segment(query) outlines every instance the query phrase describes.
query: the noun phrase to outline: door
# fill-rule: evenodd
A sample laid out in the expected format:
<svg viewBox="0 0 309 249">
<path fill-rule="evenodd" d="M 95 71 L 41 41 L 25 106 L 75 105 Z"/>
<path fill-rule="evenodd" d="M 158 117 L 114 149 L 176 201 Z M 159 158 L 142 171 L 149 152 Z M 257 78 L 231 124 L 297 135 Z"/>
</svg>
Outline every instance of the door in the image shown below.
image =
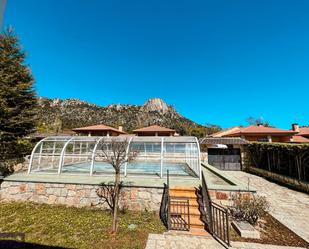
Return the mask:
<svg viewBox="0 0 309 249">
<path fill-rule="evenodd" d="M 241 170 L 241 153 L 239 148 L 208 148 L 208 163 L 213 166 L 221 170 Z"/>
</svg>

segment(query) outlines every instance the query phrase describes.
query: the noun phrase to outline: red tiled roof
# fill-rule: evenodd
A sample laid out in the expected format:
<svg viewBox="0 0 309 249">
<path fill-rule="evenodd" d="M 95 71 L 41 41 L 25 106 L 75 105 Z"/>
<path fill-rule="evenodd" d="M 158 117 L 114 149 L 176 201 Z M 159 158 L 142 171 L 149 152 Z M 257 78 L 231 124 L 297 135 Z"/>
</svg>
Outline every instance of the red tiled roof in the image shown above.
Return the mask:
<svg viewBox="0 0 309 249">
<path fill-rule="evenodd" d="M 209 135 L 211 137 L 222 137 L 227 135 L 231 133 L 233 133 L 239 130 L 240 129 L 242 128 L 238 126 L 234 126 L 234 127 L 229 128 L 221 130 L 221 131 L 216 132 Z"/>
<path fill-rule="evenodd" d="M 292 136 L 293 142 L 300 143 L 309 143 L 309 139 L 304 137 L 297 134 L 297 135 Z"/>
<path fill-rule="evenodd" d="M 302 135 L 309 136 L 309 127 L 300 127 L 299 129 L 299 133 L 296 135 L 304 136 Z"/>
<path fill-rule="evenodd" d="M 297 132 L 290 130 L 277 129 L 277 128 L 263 126 L 261 125 L 259 126 L 252 125 L 245 127 L 238 130 L 227 135 L 225 136 L 233 136 L 250 135 L 248 134 L 254 135 L 252 134 L 259 135 L 292 135 L 297 133 Z"/>
<path fill-rule="evenodd" d="M 71 129 L 74 131 L 114 131 L 122 134 L 126 134 L 126 132 L 118 130 L 118 129 L 105 125 L 101 124 L 97 125 L 95 125 L 83 127 Z"/>
<path fill-rule="evenodd" d="M 168 128 L 163 127 L 156 125 L 152 125 L 150 126 L 141 128 L 133 130 L 134 133 L 139 132 L 175 132 L 175 130 Z"/>
</svg>

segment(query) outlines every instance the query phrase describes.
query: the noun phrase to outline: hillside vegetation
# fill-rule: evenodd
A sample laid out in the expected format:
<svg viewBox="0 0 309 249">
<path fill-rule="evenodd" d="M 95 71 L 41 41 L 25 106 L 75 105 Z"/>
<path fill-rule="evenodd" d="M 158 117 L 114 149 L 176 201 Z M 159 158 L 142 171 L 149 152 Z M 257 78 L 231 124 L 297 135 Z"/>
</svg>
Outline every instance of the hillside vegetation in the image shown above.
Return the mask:
<svg viewBox="0 0 309 249">
<path fill-rule="evenodd" d="M 175 129 L 180 135 L 194 135 L 199 137 L 220 130 L 218 126 L 212 125 L 204 126 L 196 123 L 184 117 L 180 114 L 171 106 L 167 104 L 160 98 L 150 99 L 142 105 L 114 104 L 103 107 L 76 99 L 68 99 L 64 100 L 43 98 L 42 97 L 38 99 L 39 110 L 38 108 L 38 117 L 39 121 L 38 128 L 39 132 L 57 132 L 78 127 L 103 123 L 104 124 L 116 127 L 122 125 L 125 131 L 130 132 L 137 128 L 155 124 Z"/>
</svg>

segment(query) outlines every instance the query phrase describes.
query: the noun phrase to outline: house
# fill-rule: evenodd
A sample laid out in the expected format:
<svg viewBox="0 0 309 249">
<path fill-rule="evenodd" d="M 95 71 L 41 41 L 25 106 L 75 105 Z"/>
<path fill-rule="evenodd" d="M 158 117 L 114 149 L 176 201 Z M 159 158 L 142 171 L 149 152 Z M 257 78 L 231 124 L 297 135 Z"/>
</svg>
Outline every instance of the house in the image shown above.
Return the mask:
<svg viewBox="0 0 309 249">
<path fill-rule="evenodd" d="M 295 123 L 293 124 L 292 125 L 292 131 L 298 132 L 292 138 L 293 141 L 291 142 L 298 143 L 309 143 L 309 127 L 299 127 L 299 125 Z"/>
<path fill-rule="evenodd" d="M 152 125 L 150 126 L 141 128 L 133 130 L 133 133 L 138 136 L 174 136 L 176 133 L 177 132 L 173 129 L 168 128 L 159 126 L 157 125 Z"/>
<path fill-rule="evenodd" d="M 77 135 L 84 136 L 118 136 L 122 134 L 126 134 L 127 133 L 123 131 L 122 126 L 118 126 L 120 127 L 117 129 L 113 127 L 102 124 L 98 124 L 100 125 L 95 125 L 77 128 L 73 129 L 73 130 Z"/>
<path fill-rule="evenodd" d="M 257 125 L 252 125 L 245 127 L 241 127 L 239 126 L 224 130 L 210 135 L 210 137 L 239 137 L 248 141 L 269 142 L 293 142 L 293 136 L 297 134 L 299 132 L 292 130 L 288 130 L 280 129 L 272 127 L 268 127 L 261 124 Z"/>
</svg>

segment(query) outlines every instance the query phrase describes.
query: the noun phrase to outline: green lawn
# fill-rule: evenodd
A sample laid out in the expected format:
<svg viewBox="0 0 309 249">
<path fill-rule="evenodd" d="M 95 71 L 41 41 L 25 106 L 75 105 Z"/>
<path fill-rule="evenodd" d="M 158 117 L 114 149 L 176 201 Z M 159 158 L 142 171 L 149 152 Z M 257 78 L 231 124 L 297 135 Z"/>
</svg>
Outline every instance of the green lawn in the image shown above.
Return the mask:
<svg viewBox="0 0 309 249">
<path fill-rule="evenodd" d="M 109 212 L 95 209 L 77 208 L 61 206 L 54 206 L 43 204 L 13 202 L 9 203 L 0 203 L 0 232 L 23 232 L 26 236 L 26 242 L 31 243 L 69 248 L 144 248 L 146 244 L 147 238 L 149 233 L 162 233 L 165 229 L 160 220 L 157 214 L 147 212 L 137 213 L 128 211 L 120 214 L 120 218 L 119 231 L 116 237 L 109 233 L 112 221 L 112 218 Z M 127 228 L 130 223 L 136 224 L 137 228 L 133 231 Z"/>
</svg>

